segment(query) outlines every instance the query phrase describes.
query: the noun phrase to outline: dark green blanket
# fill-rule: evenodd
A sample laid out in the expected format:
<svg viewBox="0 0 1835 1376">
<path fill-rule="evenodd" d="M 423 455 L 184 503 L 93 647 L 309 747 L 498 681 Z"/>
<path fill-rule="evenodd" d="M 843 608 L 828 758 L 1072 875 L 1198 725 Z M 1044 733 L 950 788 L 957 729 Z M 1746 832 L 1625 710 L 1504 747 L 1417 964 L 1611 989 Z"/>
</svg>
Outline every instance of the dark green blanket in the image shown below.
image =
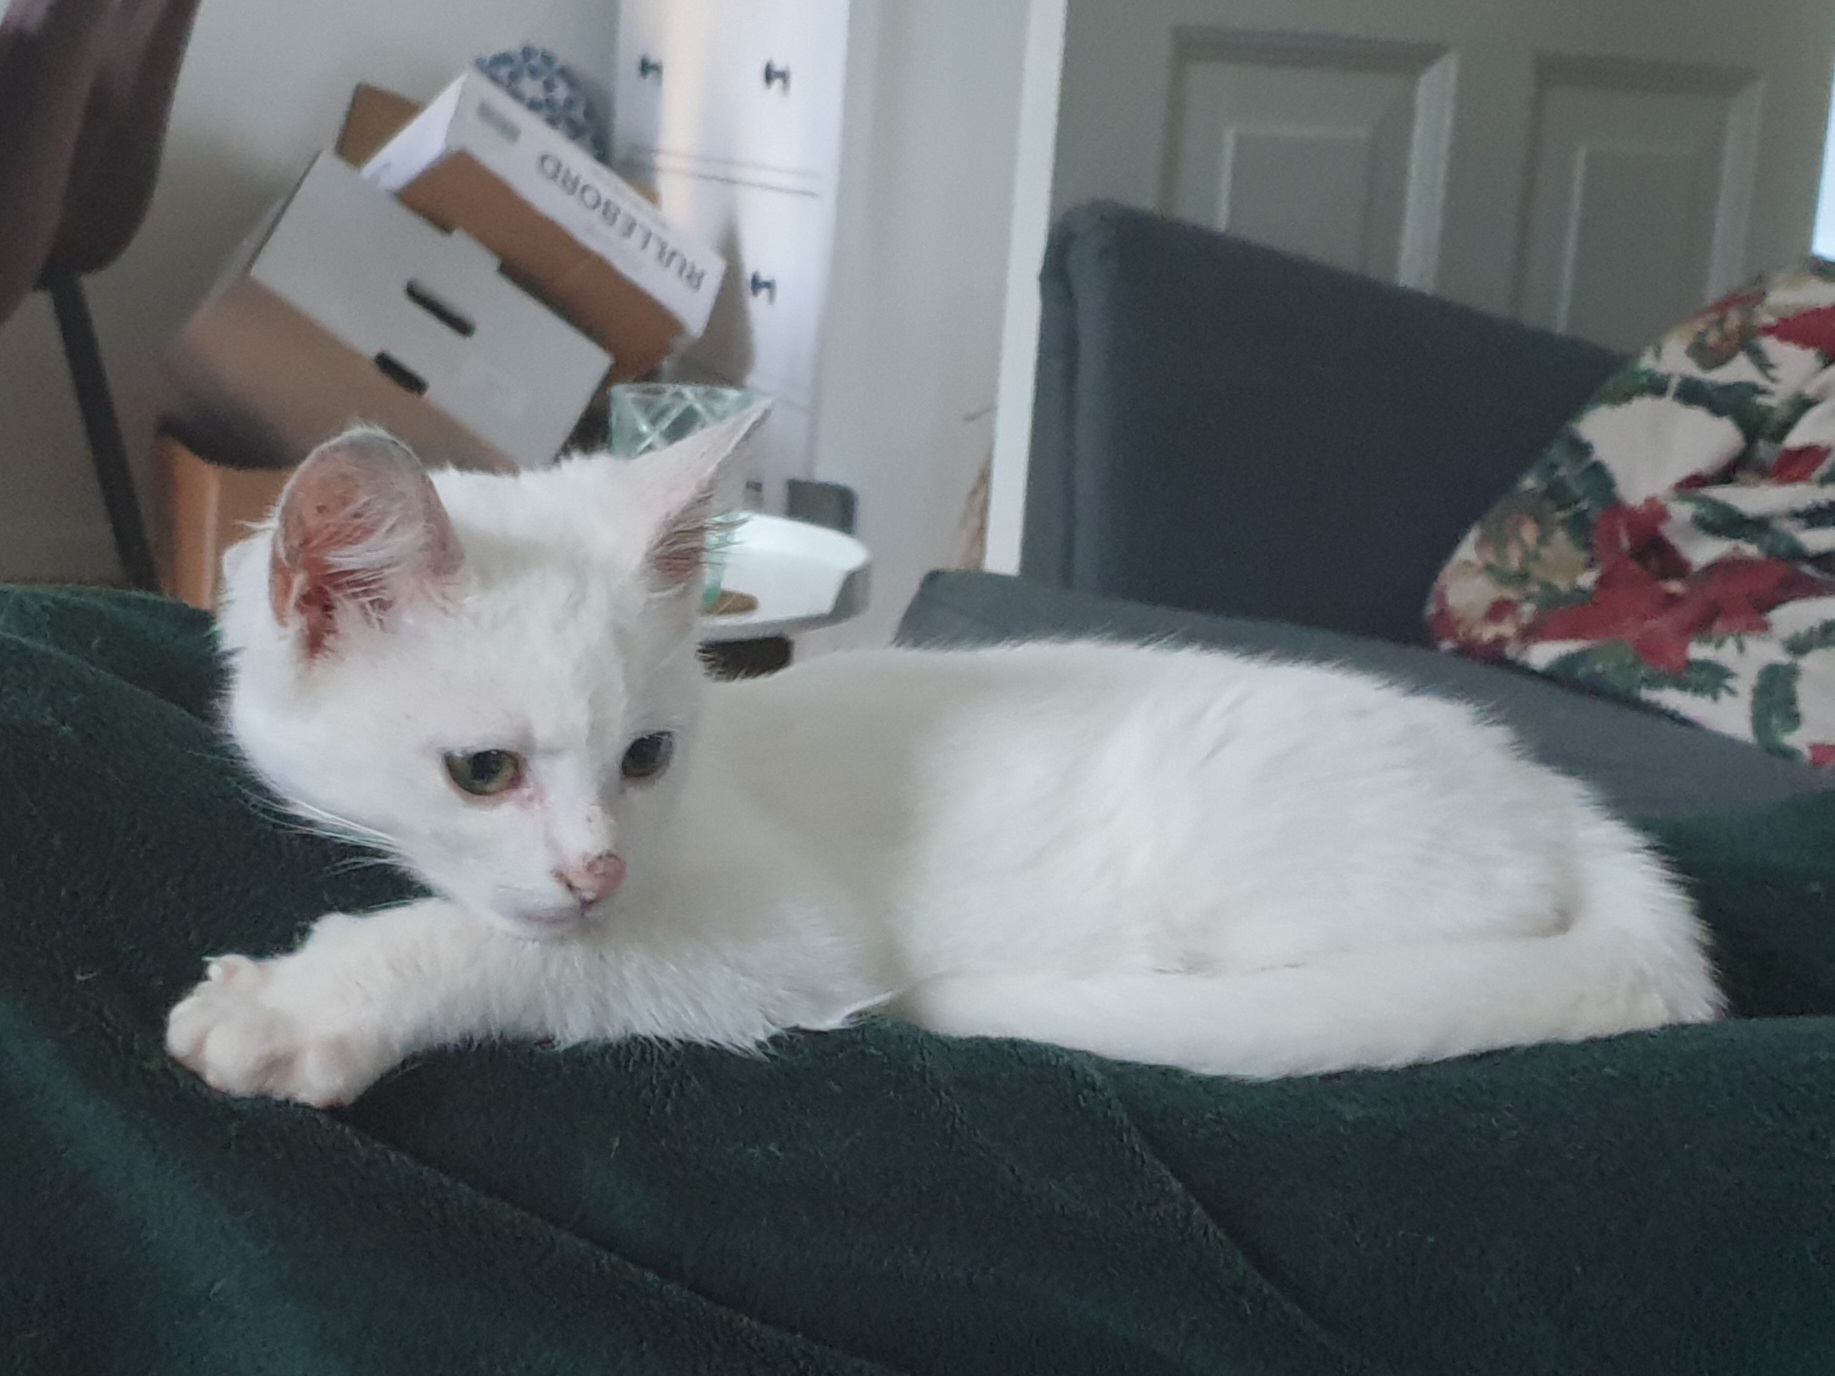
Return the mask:
<svg viewBox="0 0 1835 1376">
<path fill-rule="evenodd" d="M 953 1042 L 887 1023 L 785 1041 L 764 1057 L 638 1044 L 557 1052 L 503 1046 L 426 1057 L 340 1114 L 216 1097 L 162 1055 L 163 1014 L 214 951 L 279 949 L 322 909 L 374 905 L 403 891 L 399 879 L 281 823 L 227 759 L 209 718 L 217 683 L 205 619 L 174 605 L 126 594 L 0 591 L 0 1372 L 1018 1372 L 1825 1373 L 1835 1370 L 1835 835 L 1835 798 L 1662 829 L 1715 926 L 1739 1021 L 1583 1045 L 1541 1047 L 1413 1069 L 1251 1085 L 1112 1064 L 1035 1045 Z"/>
</svg>

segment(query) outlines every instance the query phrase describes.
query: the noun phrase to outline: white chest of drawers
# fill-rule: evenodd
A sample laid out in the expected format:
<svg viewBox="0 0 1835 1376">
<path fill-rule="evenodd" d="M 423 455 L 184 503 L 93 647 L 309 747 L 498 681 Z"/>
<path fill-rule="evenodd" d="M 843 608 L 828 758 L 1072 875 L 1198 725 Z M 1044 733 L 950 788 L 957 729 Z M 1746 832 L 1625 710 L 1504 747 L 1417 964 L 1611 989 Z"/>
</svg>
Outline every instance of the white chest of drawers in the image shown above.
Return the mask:
<svg viewBox="0 0 1835 1376">
<path fill-rule="evenodd" d="M 731 273 L 706 332 L 675 363 L 676 374 L 742 384 L 774 397 L 777 412 L 763 436 L 760 466 L 770 504 L 777 504 L 786 478 L 812 476 L 813 407 L 832 260 L 846 87 L 850 0 L 629 0 L 622 6 L 615 100 L 614 163 L 625 176 L 656 189 L 665 214 L 723 250 Z"/>
<path fill-rule="evenodd" d="M 866 615 L 835 636 L 862 641 L 884 640 L 924 571 L 949 561 L 966 498 L 992 442 L 1027 0 L 622 0 L 614 82 L 613 162 L 628 179 L 656 188 L 664 213 L 725 252 L 731 269 L 708 330 L 673 363 L 677 376 L 743 384 L 775 398 L 775 415 L 761 436 L 759 466 L 768 508 L 781 509 L 784 481 L 797 476 L 845 483 L 859 494 L 859 535 L 874 552 L 874 598 Z"/>
</svg>

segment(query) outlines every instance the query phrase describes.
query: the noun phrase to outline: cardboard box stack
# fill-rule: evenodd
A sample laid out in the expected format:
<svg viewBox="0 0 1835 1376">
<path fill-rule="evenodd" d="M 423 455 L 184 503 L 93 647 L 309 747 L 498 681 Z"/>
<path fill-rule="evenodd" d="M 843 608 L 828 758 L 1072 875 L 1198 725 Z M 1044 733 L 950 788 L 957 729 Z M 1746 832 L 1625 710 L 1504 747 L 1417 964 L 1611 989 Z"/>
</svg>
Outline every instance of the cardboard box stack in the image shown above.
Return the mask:
<svg viewBox="0 0 1835 1376">
<path fill-rule="evenodd" d="M 479 74 L 469 72 L 422 110 L 400 97 L 365 86 L 354 96 L 334 153 L 322 153 L 235 254 L 166 357 L 160 467 L 166 485 L 168 590 L 202 606 L 213 601 L 220 551 L 266 510 L 290 471 L 314 445 L 356 421 L 385 425 L 432 462 L 505 470 L 551 463 L 607 378 L 639 377 L 704 328 L 725 267 L 718 253 L 674 229 L 646 199 Z"/>
</svg>

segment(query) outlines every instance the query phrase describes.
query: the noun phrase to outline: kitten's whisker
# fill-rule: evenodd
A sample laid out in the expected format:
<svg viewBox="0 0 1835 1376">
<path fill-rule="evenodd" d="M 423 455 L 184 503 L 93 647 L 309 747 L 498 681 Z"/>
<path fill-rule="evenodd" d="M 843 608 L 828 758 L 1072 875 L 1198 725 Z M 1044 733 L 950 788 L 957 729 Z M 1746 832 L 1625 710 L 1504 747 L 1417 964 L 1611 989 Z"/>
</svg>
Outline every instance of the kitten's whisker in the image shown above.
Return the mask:
<svg viewBox="0 0 1835 1376">
<path fill-rule="evenodd" d="M 405 859 L 399 846 L 383 833 L 332 813 L 303 804 L 290 804 L 263 789 L 245 784 L 237 784 L 237 791 L 250 808 L 278 827 L 294 835 L 330 840 L 342 844 L 360 846 L 367 852 L 346 857 L 332 866 L 330 872 L 339 875 L 369 868 L 401 869 Z"/>
<path fill-rule="evenodd" d="M 369 869 L 383 869 L 396 870 L 401 868 L 396 857 L 383 855 L 360 854 L 346 858 L 333 867 L 331 872 L 336 875 L 341 875 Z"/>
<path fill-rule="evenodd" d="M 349 818 L 301 801 L 293 801 L 288 806 L 295 817 L 308 823 L 307 830 L 329 838 L 366 846 L 392 854 L 399 853 L 399 844 L 385 833 Z"/>
</svg>

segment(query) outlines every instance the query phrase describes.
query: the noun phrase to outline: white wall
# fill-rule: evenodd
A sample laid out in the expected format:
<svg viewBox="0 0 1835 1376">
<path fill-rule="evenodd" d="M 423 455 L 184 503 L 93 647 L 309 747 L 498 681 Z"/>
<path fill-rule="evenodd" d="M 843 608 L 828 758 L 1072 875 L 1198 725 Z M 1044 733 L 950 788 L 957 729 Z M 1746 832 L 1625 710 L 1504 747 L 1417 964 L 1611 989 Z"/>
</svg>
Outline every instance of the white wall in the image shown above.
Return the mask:
<svg viewBox="0 0 1835 1376">
<path fill-rule="evenodd" d="M 867 613 L 853 623 L 806 638 L 809 650 L 886 641 L 924 573 L 950 560 L 967 496 L 993 444 L 1029 0 L 853 0 L 850 23 L 848 99 L 834 268 L 816 419 L 816 477 L 848 484 L 860 493 L 859 534 L 873 554 L 872 595 Z"/>
<path fill-rule="evenodd" d="M 160 180 L 146 224 L 121 261 L 89 281 L 90 297 L 150 521 L 151 376 L 158 358 L 242 235 L 320 149 L 332 142 L 353 85 L 366 80 L 420 99 L 429 96 L 478 55 L 531 42 L 552 48 L 590 79 L 608 82 L 616 25 L 615 0 L 205 0 L 181 76 Z M 48 303 L 39 294 L 0 329 L 0 579 L 112 581 L 119 575 Z"/>
<path fill-rule="evenodd" d="M 1053 201 L 1053 168 L 1069 0 L 1028 0 L 1017 130 L 998 386 L 999 398 L 989 501 L 984 569 L 1016 575 L 1020 565 L 1042 305 L 1039 282 L 1051 221 Z"/>
</svg>

